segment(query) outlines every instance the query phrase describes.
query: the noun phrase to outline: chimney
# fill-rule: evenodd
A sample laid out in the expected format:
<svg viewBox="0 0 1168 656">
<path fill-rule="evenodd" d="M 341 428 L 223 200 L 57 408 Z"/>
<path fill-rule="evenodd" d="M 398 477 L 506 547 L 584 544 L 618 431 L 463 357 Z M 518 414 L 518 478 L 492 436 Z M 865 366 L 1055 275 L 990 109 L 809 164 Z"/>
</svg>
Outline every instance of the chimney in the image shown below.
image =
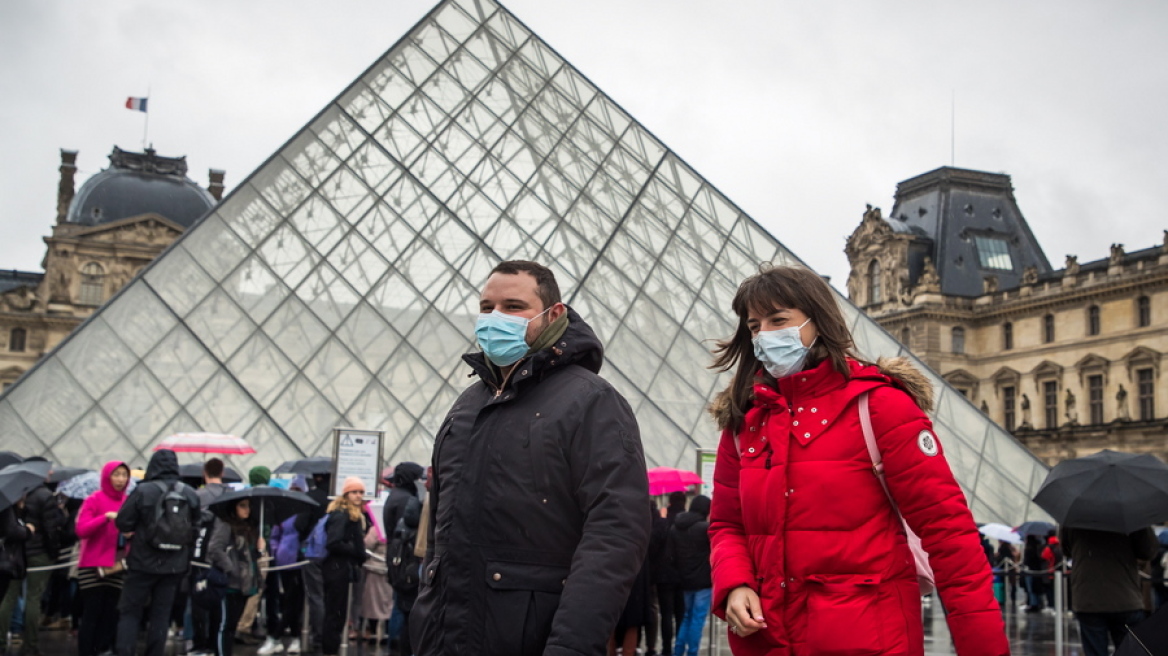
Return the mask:
<svg viewBox="0 0 1168 656">
<path fill-rule="evenodd" d="M 75 195 L 74 176 L 77 170 L 75 164 L 77 151 L 61 149 L 61 166 L 59 167 L 60 177 L 58 193 L 57 223 L 62 225 L 66 220 L 70 205 Z"/>
<path fill-rule="evenodd" d="M 213 196 L 216 201 L 222 200 L 223 193 L 225 188 L 223 182 L 225 174 L 225 170 L 213 169 L 209 169 L 209 182 L 208 191 Z"/>
</svg>

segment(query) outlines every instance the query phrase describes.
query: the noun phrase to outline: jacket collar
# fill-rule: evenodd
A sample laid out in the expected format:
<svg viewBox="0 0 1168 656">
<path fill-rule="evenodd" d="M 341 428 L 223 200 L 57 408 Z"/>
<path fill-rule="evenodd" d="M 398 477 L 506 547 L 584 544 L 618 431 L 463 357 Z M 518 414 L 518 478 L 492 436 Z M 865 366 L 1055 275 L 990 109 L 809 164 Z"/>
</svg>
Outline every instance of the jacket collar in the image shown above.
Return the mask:
<svg viewBox="0 0 1168 656">
<path fill-rule="evenodd" d="M 851 378 L 846 378 L 833 368 L 830 360 L 825 360 L 815 367 L 784 378 L 778 381 L 778 390 L 762 385 L 756 385 L 756 403 L 776 403 L 765 397 L 772 396 L 784 402 L 791 415 L 790 431 L 799 443 L 805 446 L 827 430 L 843 413 L 846 408 L 862 393 L 888 383 L 888 379 L 875 368 L 850 360 Z M 768 393 L 764 397 L 760 392 L 760 386 Z"/>
</svg>

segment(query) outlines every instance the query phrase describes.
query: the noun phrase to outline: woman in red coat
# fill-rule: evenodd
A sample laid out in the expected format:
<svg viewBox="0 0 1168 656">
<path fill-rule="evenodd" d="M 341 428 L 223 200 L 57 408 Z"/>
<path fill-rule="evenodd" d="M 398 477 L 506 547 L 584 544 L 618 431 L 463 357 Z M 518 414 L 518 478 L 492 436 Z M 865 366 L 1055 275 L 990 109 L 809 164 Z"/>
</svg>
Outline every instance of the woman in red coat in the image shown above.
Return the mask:
<svg viewBox="0 0 1168 656">
<path fill-rule="evenodd" d="M 930 407 L 932 390 L 928 380 L 903 359 L 867 364 L 852 353 L 852 340 L 831 289 L 817 274 L 801 267 L 765 267 L 741 284 L 731 306 L 740 319 L 734 337 L 717 345 L 715 366 L 736 373 L 711 410 L 723 431 L 718 452 L 710 524 L 714 612 L 730 623 L 730 645 L 735 654 L 786 656 L 815 655 L 924 654 L 919 583 L 902 524 L 874 472 L 861 427 L 858 399 L 867 393 L 871 419 L 891 495 L 927 551 L 958 655 L 998 656 L 1009 653 L 1002 617 L 992 592 L 992 577 L 971 515 L 925 412 Z"/>
</svg>

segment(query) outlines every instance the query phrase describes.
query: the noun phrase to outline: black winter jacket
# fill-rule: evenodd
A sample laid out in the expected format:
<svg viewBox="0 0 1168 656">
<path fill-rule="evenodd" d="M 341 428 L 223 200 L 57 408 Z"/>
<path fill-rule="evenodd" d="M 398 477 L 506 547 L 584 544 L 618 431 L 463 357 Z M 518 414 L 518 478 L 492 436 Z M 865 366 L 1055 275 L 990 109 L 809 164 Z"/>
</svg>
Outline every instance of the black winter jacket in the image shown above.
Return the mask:
<svg viewBox="0 0 1168 656">
<path fill-rule="evenodd" d="M 705 496 L 697 496 L 691 504 L 691 510 L 677 515 L 670 533 L 667 545 L 667 558 L 677 571 L 679 588 L 683 590 L 700 590 L 712 587 L 710 557 L 709 523 L 707 518 L 711 501 Z"/>
<path fill-rule="evenodd" d="M 329 575 L 340 573 L 349 577 L 349 581 L 356 581 L 361 567 L 367 557 L 364 540 L 365 530 L 362 526 L 362 522 L 351 520 L 347 511 L 338 509 L 329 513 L 325 524 L 327 556 L 322 563 L 322 569 Z"/>
<path fill-rule="evenodd" d="M 0 538 L 3 542 L 3 548 L 0 552 L 0 574 L 13 578 L 24 578 L 26 567 L 25 545 L 30 536 L 30 532 L 18 518 L 16 508 L 11 506 L 0 511 Z"/>
<path fill-rule="evenodd" d="M 567 330 L 555 344 L 517 362 L 503 387 L 481 352 L 463 355 L 479 378 L 458 399 L 437 432 L 432 461 L 431 534 L 417 602 L 411 614 L 411 637 L 419 656 L 468 653 L 511 656 L 603 653 L 646 553 L 650 525 L 647 477 L 637 423 L 626 400 L 598 374 L 603 360 L 602 346 L 589 326 L 570 308 Z"/>
<path fill-rule="evenodd" d="M 156 481 L 165 483 L 168 490 L 172 483 L 179 482 L 179 471 L 177 457 L 173 451 L 161 450 L 154 453 L 147 467 L 144 481 L 136 487 L 120 508 L 114 525 L 123 533 L 134 533 L 130 543 L 130 552 L 127 559 L 127 570 L 155 574 L 173 574 L 187 572 L 195 537 L 192 533 L 191 544 L 181 550 L 167 551 L 154 548 L 145 537 L 143 529 L 152 525 L 157 503 L 163 493 L 162 487 L 149 483 Z M 192 527 L 197 527 L 201 521 L 200 502 L 195 490 L 184 483 L 181 488 L 190 509 Z"/>
<path fill-rule="evenodd" d="M 49 552 L 45 545 L 46 519 L 46 513 L 55 502 L 53 493 L 43 484 L 26 493 L 24 515 L 25 523 L 35 526 L 34 530 L 25 545 L 25 551 L 28 556 L 43 555 Z M 56 554 L 50 554 L 55 558 Z"/>
</svg>

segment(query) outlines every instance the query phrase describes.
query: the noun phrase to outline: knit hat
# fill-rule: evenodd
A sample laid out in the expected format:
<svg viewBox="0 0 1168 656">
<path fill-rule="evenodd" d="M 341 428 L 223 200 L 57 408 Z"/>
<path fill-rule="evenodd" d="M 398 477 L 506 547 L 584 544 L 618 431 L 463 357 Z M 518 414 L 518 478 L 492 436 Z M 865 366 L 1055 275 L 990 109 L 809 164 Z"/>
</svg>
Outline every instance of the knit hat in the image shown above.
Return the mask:
<svg viewBox="0 0 1168 656">
<path fill-rule="evenodd" d="M 248 474 L 249 480 L 249 484 L 252 486 L 268 485 L 271 477 L 271 472 L 269 468 L 262 466 L 256 466 L 251 469 Z"/>
<path fill-rule="evenodd" d="M 355 476 L 350 476 L 345 479 L 342 494 L 347 494 L 354 491 L 359 491 L 363 493 L 365 492 L 365 487 L 363 481 L 359 478 Z"/>
</svg>

